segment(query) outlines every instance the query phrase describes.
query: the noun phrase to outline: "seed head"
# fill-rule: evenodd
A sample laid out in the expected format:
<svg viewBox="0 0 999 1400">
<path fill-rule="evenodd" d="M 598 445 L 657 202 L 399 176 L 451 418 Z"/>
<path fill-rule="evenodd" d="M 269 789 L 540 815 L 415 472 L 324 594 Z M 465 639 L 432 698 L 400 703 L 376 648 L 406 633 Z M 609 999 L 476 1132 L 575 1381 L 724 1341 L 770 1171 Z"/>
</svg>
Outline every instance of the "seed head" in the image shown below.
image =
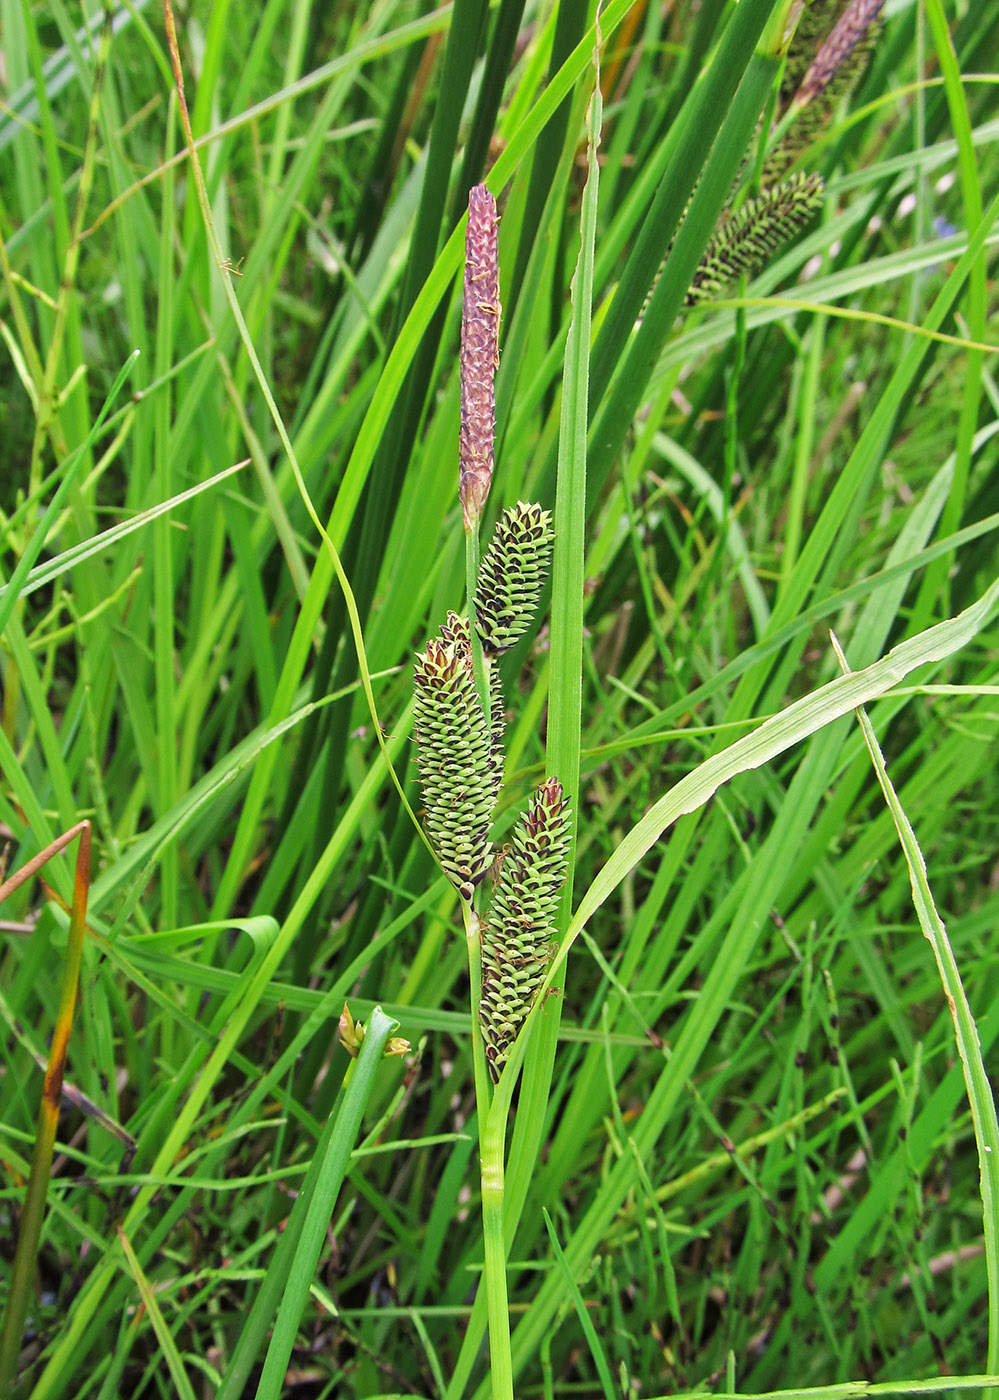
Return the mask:
<svg viewBox="0 0 999 1400">
<path fill-rule="evenodd" d="M 822 204 L 824 186 L 821 176 L 814 174 L 793 173 L 778 184 L 763 190 L 758 197 L 748 200 L 731 216 L 718 225 L 697 269 L 686 299 L 687 305 L 694 305 L 720 293 L 726 285 L 744 273 L 753 274 L 766 265 L 781 247 L 811 220 Z"/>
<path fill-rule="evenodd" d="M 498 671 L 491 663 L 490 659 L 486 657 L 486 672 L 490 701 L 489 710 L 491 776 L 494 787 L 494 804 L 502 782 L 504 763 L 504 710 L 501 681 Z M 469 622 L 467 617 L 449 610 L 445 624 L 439 629 L 443 641 L 453 642 L 471 656 L 471 646 Z"/>
<path fill-rule="evenodd" d="M 841 97 L 844 76 L 849 75 L 852 84 L 857 75 L 857 60 L 865 61 L 876 34 L 885 0 L 852 0 L 819 50 L 803 79 L 794 100 L 795 105 L 803 105 L 813 101 L 833 85 Z"/>
</svg>

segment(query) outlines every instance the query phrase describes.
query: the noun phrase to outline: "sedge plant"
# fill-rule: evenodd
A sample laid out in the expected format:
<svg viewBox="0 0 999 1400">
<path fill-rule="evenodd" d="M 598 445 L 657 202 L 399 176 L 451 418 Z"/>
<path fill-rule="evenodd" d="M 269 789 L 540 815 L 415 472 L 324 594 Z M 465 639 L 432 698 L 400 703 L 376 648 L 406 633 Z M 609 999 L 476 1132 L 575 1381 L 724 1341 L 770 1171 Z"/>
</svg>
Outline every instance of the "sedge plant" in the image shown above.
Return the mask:
<svg viewBox="0 0 999 1400">
<path fill-rule="evenodd" d="M 427 831 L 439 863 L 458 893 L 467 945 L 472 1003 L 475 1094 L 480 1127 L 484 1260 L 494 1394 L 513 1396 L 506 1276 L 502 1137 L 486 1132 L 493 1085 L 499 1081 L 511 1049 L 534 1004 L 550 964 L 558 901 L 566 870 L 571 814 L 558 778 L 550 775 L 537 787 L 503 851 L 495 853 L 490 832 L 503 775 L 503 701 L 496 661 L 523 637 L 534 618 L 552 550 L 551 514 L 539 505 L 519 502 L 503 512 L 484 558 L 479 555 L 479 525 L 492 482 L 494 461 L 494 376 L 498 361 L 499 302 L 496 203 L 486 186 L 476 186 L 469 195 L 460 356 L 461 404 L 459 495 L 466 540 L 467 617 L 452 613 L 416 659 L 414 725 Z M 495 876 L 488 914 L 477 909 L 477 895 L 491 869 Z"/>
</svg>

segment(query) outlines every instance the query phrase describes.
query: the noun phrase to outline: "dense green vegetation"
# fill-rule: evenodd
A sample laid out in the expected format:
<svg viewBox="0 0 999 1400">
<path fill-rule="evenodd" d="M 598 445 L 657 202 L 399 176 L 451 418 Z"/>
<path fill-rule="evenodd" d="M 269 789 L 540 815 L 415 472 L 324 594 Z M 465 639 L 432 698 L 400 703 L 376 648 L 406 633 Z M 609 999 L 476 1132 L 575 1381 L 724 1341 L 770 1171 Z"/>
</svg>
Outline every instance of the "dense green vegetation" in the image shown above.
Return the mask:
<svg viewBox="0 0 999 1400">
<path fill-rule="evenodd" d="M 814 0 L 783 67 L 784 5 L 761 0 L 603 6 L 523 2 L 193 5 L 176 14 L 176 53 L 159 8 L 0 2 L 5 89 L 0 118 L 0 677 L 0 813 L 9 875 L 85 817 L 93 826 L 93 876 L 51 1181 L 26 1205 L 43 1082 L 73 930 L 73 845 L 6 899 L 0 961 L 0 1246 L 8 1332 L 0 1344 L 0 1386 L 25 1397 L 462 1396 L 754 1394 L 875 1381 L 892 1393 L 999 1382 L 999 1131 L 986 1077 L 999 1037 L 997 458 L 994 279 L 999 183 L 994 16 L 989 5 L 897 0 L 818 117 L 794 133 L 788 103 L 840 7 Z M 413 655 L 465 598 L 465 544 L 458 498 L 458 343 L 467 191 L 483 179 L 499 200 L 501 316 L 495 470 L 483 532 L 518 498 L 554 511 L 555 558 L 534 628 L 502 658 L 507 760 L 493 836 L 502 844 L 533 787 L 557 775 L 576 817 L 555 962 L 489 1112 L 477 1117 L 469 965 L 458 898 L 413 822 L 421 804 L 412 739 Z M 824 178 L 822 206 L 771 237 L 770 175 Z M 337 1035 L 345 1000 L 369 1033 L 355 1062 Z M 483 1217 L 479 1157 L 507 1171 Z M 742 263 L 724 241 L 749 228 L 760 256 Z M 412 1050 L 378 1058 L 390 1033 Z"/>
</svg>

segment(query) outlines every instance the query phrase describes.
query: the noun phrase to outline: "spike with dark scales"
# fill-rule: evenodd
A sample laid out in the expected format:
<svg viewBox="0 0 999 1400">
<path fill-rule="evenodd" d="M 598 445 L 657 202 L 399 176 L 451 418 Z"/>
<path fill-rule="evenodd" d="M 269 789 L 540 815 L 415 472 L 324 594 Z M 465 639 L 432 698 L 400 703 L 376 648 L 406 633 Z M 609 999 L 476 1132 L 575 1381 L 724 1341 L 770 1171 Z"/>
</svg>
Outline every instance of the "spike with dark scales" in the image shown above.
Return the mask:
<svg viewBox="0 0 999 1400">
<path fill-rule="evenodd" d="M 765 266 L 782 246 L 812 219 L 822 203 L 823 183 L 818 175 L 793 174 L 778 185 L 764 190 L 757 198 L 747 200 L 737 211 L 718 226 L 699 265 L 687 295 L 687 305 L 694 305 L 720 293 L 730 283 L 743 274 L 752 275 Z"/>
<path fill-rule="evenodd" d="M 424 798 L 427 831 L 442 868 L 465 899 L 469 899 L 491 862 L 490 825 L 500 782 L 493 736 L 476 689 L 469 648 L 465 639 L 432 638 L 416 659 L 414 717 L 418 763 Z"/>
<path fill-rule="evenodd" d="M 570 811 L 560 782 L 550 777 L 533 794 L 527 810 L 518 821 L 503 857 L 488 916 L 482 927 L 482 987 L 480 1021 L 490 1074 L 496 1082 L 510 1050 L 545 978 L 556 931 L 555 919 L 567 865 L 571 830 Z"/>
<path fill-rule="evenodd" d="M 488 550 L 481 563 L 474 597 L 476 626 L 485 654 L 496 655 L 512 647 L 526 631 L 534 615 L 550 560 L 552 543 L 551 514 L 539 505 L 519 502 L 502 513 Z"/>
</svg>

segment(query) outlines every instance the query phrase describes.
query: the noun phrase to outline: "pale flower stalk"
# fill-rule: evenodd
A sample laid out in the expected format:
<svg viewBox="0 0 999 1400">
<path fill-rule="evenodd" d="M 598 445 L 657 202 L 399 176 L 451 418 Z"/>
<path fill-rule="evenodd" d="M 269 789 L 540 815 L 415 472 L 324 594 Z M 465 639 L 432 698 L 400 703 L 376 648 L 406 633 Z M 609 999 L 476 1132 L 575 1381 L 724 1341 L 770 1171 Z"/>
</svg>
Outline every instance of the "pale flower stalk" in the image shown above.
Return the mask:
<svg viewBox="0 0 999 1400">
<path fill-rule="evenodd" d="M 460 358 L 460 378 L 459 493 L 466 531 L 478 524 L 490 487 L 493 469 L 495 414 L 494 378 L 498 363 L 498 342 L 500 309 L 497 240 L 497 216 L 495 199 L 484 185 L 475 186 L 469 193 Z"/>
</svg>

